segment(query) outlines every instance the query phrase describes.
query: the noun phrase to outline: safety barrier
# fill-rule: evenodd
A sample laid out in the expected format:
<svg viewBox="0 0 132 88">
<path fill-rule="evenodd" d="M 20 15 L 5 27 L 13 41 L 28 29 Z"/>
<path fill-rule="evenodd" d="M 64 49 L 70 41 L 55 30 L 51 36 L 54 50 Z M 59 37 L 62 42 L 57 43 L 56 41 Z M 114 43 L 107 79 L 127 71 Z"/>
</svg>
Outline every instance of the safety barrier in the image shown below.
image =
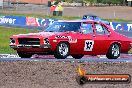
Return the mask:
<svg viewBox="0 0 132 88">
<path fill-rule="evenodd" d="M 121 30 L 128 31 L 132 31 L 132 22 L 110 22 L 110 26 L 115 30 Z"/>
<path fill-rule="evenodd" d="M 44 29 L 48 27 L 50 25 L 55 21 L 58 21 L 58 19 L 54 19 L 44 18 L 28 17 L 22 16 L 0 16 L 0 25 L 9 26 L 22 27 L 36 29 Z M 130 23 L 126 22 L 110 22 L 110 26 L 115 30 L 119 30 L 132 31 L 132 21 L 131 23 L 129 22 Z"/>
<path fill-rule="evenodd" d="M 43 18 L 30 17 L 20 16 L 0 16 L 0 25 L 7 26 L 22 27 L 26 28 L 39 29 L 44 29 L 48 27 L 50 25 L 55 21 L 59 21 L 57 19 L 53 19 Z"/>
</svg>

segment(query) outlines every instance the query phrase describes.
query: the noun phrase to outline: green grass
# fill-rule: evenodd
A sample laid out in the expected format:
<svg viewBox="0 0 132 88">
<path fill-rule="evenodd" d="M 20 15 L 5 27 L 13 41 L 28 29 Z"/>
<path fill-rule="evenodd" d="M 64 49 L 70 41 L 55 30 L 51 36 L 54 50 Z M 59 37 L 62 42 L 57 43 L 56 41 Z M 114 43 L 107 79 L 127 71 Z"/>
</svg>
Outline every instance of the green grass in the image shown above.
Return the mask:
<svg viewBox="0 0 132 88">
<path fill-rule="evenodd" d="M 68 20 L 81 19 L 81 17 L 75 16 L 50 16 L 39 14 L 29 14 L 25 13 L 27 14 L 22 13 L 24 14 L 18 13 L 11 12 L 13 13 L 9 12 L 11 13 L 7 12 L 3 12 L 5 13 L 1 13 L 0 15 L 6 15 L 19 16 L 27 16 L 32 17 L 45 18 L 50 18 L 61 19 Z M 132 20 L 116 19 L 103 19 L 108 21 L 111 22 L 113 21 L 114 22 L 132 22 Z"/>
<path fill-rule="evenodd" d="M 15 12 L 11 13 L 5 12 L 7 13 L 1 13 L 0 15 L 3 16 L 1 15 L 9 16 L 7 15 L 14 16 L 27 16 L 32 17 L 45 18 L 52 18 L 59 19 L 70 20 L 77 19 L 81 19 L 81 17 L 75 16 L 51 16 L 47 15 L 33 14 L 29 14 L 25 13 L 27 14 L 14 13 Z"/>
<path fill-rule="evenodd" d="M 132 22 L 132 20 L 128 20 L 120 19 L 103 19 L 108 21 L 111 22 Z"/>
<path fill-rule="evenodd" d="M 132 54 L 132 48 L 128 53 Z"/>
<path fill-rule="evenodd" d="M 11 35 L 18 34 L 22 34 L 34 32 L 32 33 L 37 32 L 39 31 L 37 30 L 33 30 L 29 29 L 29 30 L 21 28 L 16 28 L 2 27 L 0 25 L 0 54 L 3 54 L 8 53 L 9 54 L 16 53 L 14 50 L 9 47 L 9 40 L 10 42 L 9 38 Z"/>
</svg>

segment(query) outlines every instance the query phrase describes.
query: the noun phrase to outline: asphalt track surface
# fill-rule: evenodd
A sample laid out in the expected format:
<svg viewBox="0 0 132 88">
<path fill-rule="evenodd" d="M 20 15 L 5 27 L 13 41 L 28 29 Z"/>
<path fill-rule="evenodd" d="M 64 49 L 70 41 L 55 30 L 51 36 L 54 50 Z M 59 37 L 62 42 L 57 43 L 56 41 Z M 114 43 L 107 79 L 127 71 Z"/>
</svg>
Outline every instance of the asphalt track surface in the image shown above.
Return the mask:
<svg viewBox="0 0 132 88">
<path fill-rule="evenodd" d="M 71 57 L 69 57 L 65 59 L 57 59 L 52 56 L 53 55 L 49 56 L 43 56 L 45 55 L 38 56 L 34 56 L 31 58 L 0 58 L 0 61 L 29 61 L 27 60 L 34 61 L 48 61 L 63 62 L 132 62 L 132 54 L 121 54 L 121 56 L 117 59 L 108 59 L 104 56 L 95 56 L 85 55 L 83 58 L 79 59 L 75 59 Z"/>
</svg>

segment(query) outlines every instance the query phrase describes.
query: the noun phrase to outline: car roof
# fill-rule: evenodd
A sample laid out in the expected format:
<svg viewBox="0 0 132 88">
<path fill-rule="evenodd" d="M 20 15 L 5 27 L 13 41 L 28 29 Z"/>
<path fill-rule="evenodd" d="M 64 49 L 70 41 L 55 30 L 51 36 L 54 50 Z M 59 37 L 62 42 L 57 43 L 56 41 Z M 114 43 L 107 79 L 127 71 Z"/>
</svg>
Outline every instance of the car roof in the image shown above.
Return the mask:
<svg viewBox="0 0 132 88">
<path fill-rule="evenodd" d="M 90 20 L 59 20 L 57 21 L 55 22 L 98 22 L 100 21 Z"/>
</svg>

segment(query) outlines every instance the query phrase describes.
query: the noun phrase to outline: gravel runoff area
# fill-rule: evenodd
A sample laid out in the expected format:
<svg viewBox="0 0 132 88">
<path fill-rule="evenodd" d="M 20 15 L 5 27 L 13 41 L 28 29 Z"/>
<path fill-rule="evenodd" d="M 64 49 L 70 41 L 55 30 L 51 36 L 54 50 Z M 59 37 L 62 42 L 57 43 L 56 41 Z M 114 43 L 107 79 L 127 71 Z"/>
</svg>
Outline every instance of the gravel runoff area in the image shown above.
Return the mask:
<svg viewBox="0 0 132 88">
<path fill-rule="evenodd" d="M 85 62 L 81 63 L 75 62 L 59 62 L 41 61 L 14 61 L 12 62 L 0 62 L 0 88 L 132 88 L 132 83 L 128 84 L 85 84 L 82 86 L 77 83 L 75 79 L 78 73 L 77 74 L 77 69 L 80 64 L 84 69 L 85 69 L 87 73 L 92 74 L 128 74 L 132 75 L 132 71 L 131 66 L 132 68 L 132 63 L 128 63 L 118 62 L 114 63 L 98 62 L 99 63 L 93 62 Z"/>
<path fill-rule="evenodd" d="M 131 17 L 132 11 L 132 7 L 124 6 L 107 6 L 105 7 L 64 7 L 64 10 L 63 15 L 66 16 L 78 16 L 82 17 L 85 14 L 94 14 L 100 16 L 101 18 L 110 19 L 119 19 L 132 20 L 132 15 Z M 37 14 L 46 15 L 50 15 L 50 12 L 48 7 L 44 5 L 38 5 L 28 4 L 26 5 L 19 5 L 16 7 L 17 6 L 13 6 L 17 8 L 16 9 L 14 8 L 5 8 L 2 10 L 0 10 L 0 12 L 18 13 L 24 13 Z"/>
</svg>

